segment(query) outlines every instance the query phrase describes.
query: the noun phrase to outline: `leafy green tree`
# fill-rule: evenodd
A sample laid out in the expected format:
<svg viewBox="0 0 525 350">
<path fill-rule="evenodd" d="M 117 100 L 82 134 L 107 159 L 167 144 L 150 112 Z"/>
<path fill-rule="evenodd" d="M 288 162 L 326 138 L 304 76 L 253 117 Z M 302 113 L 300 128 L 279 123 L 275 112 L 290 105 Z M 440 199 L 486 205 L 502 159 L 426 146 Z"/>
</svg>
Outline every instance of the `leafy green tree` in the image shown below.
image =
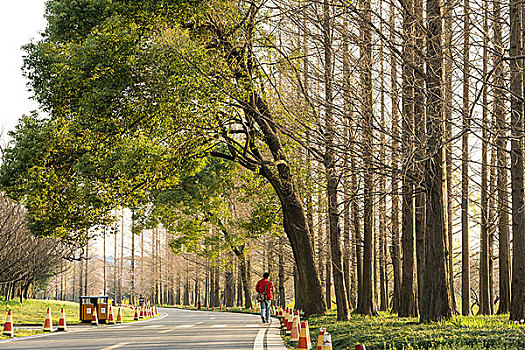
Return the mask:
<svg viewBox="0 0 525 350">
<path fill-rule="evenodd" d="M 280 110 L 272 111 L 267 89 L 269 82 L 263 65 L 270 55 L 273 37 L 264 30 L 268 15 L 257 2 L 223 1 L 95 1 L 86 8 L 83 1 L 54 0 L 49 2 L 47 15 L 49 26 L 41 40 L 28 45 L 25 71 L 37 99 L 51 117 L 44 127 L 60 125 L 59 130 L 67 131 L 61 139 L 68 139 L 83 151 L 70 154 L 68 162 L 57 162 L 57 167 L 62 167 L 76 176 L 70 178 L 57 176 L 66 185 L 73 180 L 97 198 L 103 194 L 119 203 L 129 203 L 134 198 L 147 197 L 147 192 L 176 184 L 182 175 L 194 173 L 208 155 L 235 162 L 267 180 L 280 201 L 284 229 L 290 241 L 298 269 L 306 314 L 323 313 L 326 308 L 314 260 L 306 216 L 292 163 L 294 145 L 286 135 L 287 112 Z M 47 211 L 42 220 L 50 225 L 43 232 L 49 234 L 55 230 L 69 231 L 68 223 L 53 222 L 54 211 Z M 48 193 L 56 190 L 52 182 L 30 183 L 24 188 L 25 201 L 33 201 L 32 187 L 42 183 Z M 58 206 L 71 199 L 66 196 L 62 201 L 50 201 Z M 5 167 L 9 169 L 18 161 L 15 156 Z M 3 186 L 11 186 L 12 179 Z M 17 173 L 22 176 L 27 169 Z"/>
</svg>

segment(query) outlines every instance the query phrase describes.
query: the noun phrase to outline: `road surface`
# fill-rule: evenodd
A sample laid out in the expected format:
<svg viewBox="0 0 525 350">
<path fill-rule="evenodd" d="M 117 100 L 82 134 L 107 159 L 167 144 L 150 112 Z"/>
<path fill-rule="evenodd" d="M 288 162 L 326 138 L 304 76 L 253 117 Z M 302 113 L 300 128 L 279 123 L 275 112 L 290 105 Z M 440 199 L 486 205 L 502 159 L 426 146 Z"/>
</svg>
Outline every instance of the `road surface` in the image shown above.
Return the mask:
<svg viewBox="0 0 525 350">
<path fill-rule="evenodd" d="M 0 341 L 0 349 L 29 349 L 33 350 L 54 349 L 83 350 L 94 349 L 103 350 L 126 349 L 209 349 L 220 350 L 240 349 L 253 350 L 286 350 L 279 335 L 279 324 L 277 319 L 272 319 L 272 324 L 261 324 L 259 316 L 239 313 L 195 311 L 159 308 L 160 316 L 146 321 L 113 326 L 83 327 L 64 333 L 57 333 Z"/>
</svg>

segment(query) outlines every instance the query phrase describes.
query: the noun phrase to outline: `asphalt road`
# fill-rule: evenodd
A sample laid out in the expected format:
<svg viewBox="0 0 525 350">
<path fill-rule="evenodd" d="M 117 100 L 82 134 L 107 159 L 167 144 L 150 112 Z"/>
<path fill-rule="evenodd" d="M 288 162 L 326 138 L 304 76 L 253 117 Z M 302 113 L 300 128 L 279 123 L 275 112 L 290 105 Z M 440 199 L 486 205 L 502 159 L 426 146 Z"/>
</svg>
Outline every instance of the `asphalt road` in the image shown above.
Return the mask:
<svg viewBox="0 0 525 350">
<path fill-rule="evenodd" d="M 105 350 L 122 349 L 220 349 L 228 350 L 233 349 L 262 350 L 268 349 L 277 350 L 286 350 L 279 335 L 279 324 L 277 319 L 272 319 L 272 324 L 261 324 L 260 316 L 236 313 L 195 311 L 172 309 L 159 309 L 160 317 L 146 321 L 113 326 L 83 327 L 72 329 L 66 333 L 57 333 L 0 341 L 0 349 L 29 349 L 33 350 L 48 349 L 66 349 L 70 350 L 91 349 Z"/>
</svg>

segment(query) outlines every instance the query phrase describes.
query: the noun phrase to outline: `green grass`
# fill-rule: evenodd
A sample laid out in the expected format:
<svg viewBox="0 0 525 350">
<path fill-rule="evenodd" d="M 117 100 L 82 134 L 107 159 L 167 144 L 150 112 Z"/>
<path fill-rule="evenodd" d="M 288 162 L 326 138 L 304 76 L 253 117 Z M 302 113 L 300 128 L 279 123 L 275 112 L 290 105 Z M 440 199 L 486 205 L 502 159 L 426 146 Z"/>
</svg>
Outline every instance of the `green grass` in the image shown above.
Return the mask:
<svg viewBox="0 0 525 350">
<path fill-rule="evenodd" d="M 46 311 L 48 307 L 51 309 L 52 318 L 54 324 L 58 324 L 61 308 L 64 308 L 68 324 L 80 323 L 79 316 L 79 304 L 77 303 L 51 300 L 36 300 L 28 299 L 21 303 L 16 300 L 0 302 L 0 312 L 1 322 L 3 323 L 9 309 L 13 310 L 12 311 L 14 323 L 42 323 L 43 325 L 46 315 Z"/>
<path fill-rule="evenodd" d="M 64 308 L 68 325 L 77 324 L 81 323 L 79 317 L 79 303 L 50 300 L 34 300 L 28 299 L 21 303 L 17 300 L 7 301 L 0 301 L 0 323 L 4 322 L 9 309 L 12 310 L 14 324 L 43 324 L 46 316 L 47 307 L 51 308 L 51 312 L 54 325 L 58 325 L 58 321 L 60 317 L 60 309 Z M 122 307 L 123 323 L 132 322 L 134 317 L 134 310 Z M 42 331 L 34 330 L 15 330 L 15 337 L 31 335 L 42 333 Z M 117 318 L 117 310 L 114 308 L 114 317 Z M 8 337 L 0 335 L 0 339 L 4 339 Z"/>
<path fill-rule="evenodd" d="M 438 323 L 422 324 L 415 318 L 402 318 L 389 314 L 383 314 L 379 317 L 365 317 L 353 314 L 350 321 L 344 322 L 336 322 L 335 311 L 330 311 L 329 315 L 308 318 L 313 348 L 315 348 L 320 327 L 324 327 L 332 336 L 333 349 L 354 349 L 355 345 L 361 343 L 365 345 L 367 350 L 379 349 L 383 350 L 422 349 L 525 349 L 525 326 L 508 323 L 508 315 L 492 316 L 474 316 L 468 317 L 458 316 L 451 320 Z"/>
</svg>

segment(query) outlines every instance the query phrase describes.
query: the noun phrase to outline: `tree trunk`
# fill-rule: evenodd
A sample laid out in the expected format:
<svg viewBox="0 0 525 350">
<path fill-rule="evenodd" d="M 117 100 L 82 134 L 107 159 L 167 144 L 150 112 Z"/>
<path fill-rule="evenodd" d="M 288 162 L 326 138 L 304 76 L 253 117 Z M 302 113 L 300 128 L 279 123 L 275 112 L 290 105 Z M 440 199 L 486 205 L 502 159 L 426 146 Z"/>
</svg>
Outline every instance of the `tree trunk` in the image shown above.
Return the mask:
<svg viewBox="0 0 525 350">
<path fill-rule="evenodd" d="M 286 307 L 285 283 L 284 258 L 284 242 L 285 238 L 286 237 L 282 236 L 279 239 L 279 267 L 278 278 L 279 282 L 278 286 L 279 304 L 282 308 Z"/>
<path fill-rule="evenodd" d="M 250 308 L 254 305 L 252 305 L 251 290 L 252 287 L 249 280 L 248 279 L 248 275 L 245 254 L 244 256 L 244 252 L 241 256 L 238 256 L 239 260 L 239 268 L 242 282 L 244 291 L 245 307 L 246 308 Z"/>
<path fill-rule="evenodd" d="M 379 285 L 380 307 L 380 311 L 387 311 L 388 307 L 388 299 L 387 288 L 388 280 L 386 260 L 387 260 L 386 249 L 386 216 L 387 212 L 386 195 L 386 179 L 384 174 L 381 174 L 379 178 L 379 194 L 380 196 L 378 208 L 379 222 L 379 229 L 378 244 L 379 254 L 376 254 L 379 266 Z M 381 39 L 379 57 L 380 55 L 380 125 L 386 125 L 385 114 L 385 86 L 384 51 L 384 43 Z M 380 138 L 379 163 L 386 167 L 386 138 L 385 133 L 381 132 Z M 380 31 L 383 32 L 383 22 L 380 23 Z M 382 17 L 382 7 L 380 10 L 380 17 Z"/>
<path fill-rule="evenodd" d="M 399 185 L 398 160 L 399 162 L 398 149 L 399 127 L 398 120 L 399 114 L 398 112 L 399 104 L 397 62 L 396 53 L 392 52 L 391 57 L 391 88 L 392 92 L 391 99 L 392 109 L 391 113 L 392 133 L 392 182 L 391 186 L 392 190 L 391 207 L 392 219 L 392 242 L 391 255 L 393 270 L 393 289 L 392 312 L 398 312 L 400 300 L 401 282 L 400 234 L 399 229 Z M 391 45 L 396 45 L 396 7 L 392 1 L 390 7 L 389 19 L 390 25 L 390 37 Z"/>
<path fill-rule="evenodd" d="M 470 314 L 470 282 L 469 243 L 468 208 L 469 206 L 469 182 L 468 167 L 469 149 L 470 115 L 469 107 L 470 103 L 469 98 L 469 73 L 470 57 L 469 53 L 470 47 L 470 24 L 469 19 L 470 11 L 469 0 L 464 0 L 463 10 L 464 14 L 463 19 L 464 23 L 463 38 L 463 105 L 462 114 L 463 118 L 462 135 L 462 180 L 461 211 L 462 252 L 462 314 L 465 316 Z"/>
<path fill-rule="evenodd" d="M 443 133 L 442 68 L 443 58 L 441 42 L 442 31 L 441 0 L 427 0 L 427 69 L 426 73 L 427 99 L 427 145 L 428 158 L 425 169 L 425 179 L 427 204 L 426 211 L 425 268 L 423 282 L 423 292 L 420 319 L 425 322 L 451 318 L 450 292 L 446 274 L 446 258 L 445 254 L 446 242 L 446 232 L 444 218 L 443 191 L 443 152 L 442 137 Z"/>
<path fill-rule="evenodd" d="M 359 2 L 362 19 L 360 25 L 360 51 L 361 63 L 360 67 L 361 93 L 361 114 L 363 117 L 363 143 L 364 185 L 364 220 L 363 231 L 364 245 L 363 264 L 362 287 L 359 291 L 357 313 L 364 315 L 379 315 L 374 301 L 373 288 L 373 249 L 374 235 L 373 231 L 374 193 L 374 183 L 372 167 L 374 147 L 373 144 L 373 97 L 372 74 L 372 42 L 371 19 L 371 0 L 360 0 Z"/>
<path fill-rule="evenodd" d="M 352 242 L 350 233 L 351 229 L 350 210 L 351 202 L 351 197 L 349 163 L 349 145 L 352 134 L 352 106 L 351 83 L 348 22 L 348 17 L 346 9 L 343 18 L 343 75 L 343 82 L 344 128 L 344 147 L 345 151 L 343 155 L 343 195 L 344 203 L 343 216 L 344 220 L 343 233 L 344 248 L 343 253 L 343 271 L 345 284 L 347 295 L 347 302 L 350 309 L 355 307 L 352 296 L 352 271 L 350 267 L 352 247 Z"/>
<path fill-rule="evenodd" d="M 447 241 L 446 248 L 448 281 L 451 291 L 452 310 L 457 311 L 454 288 L 454 270 L 453 219 L 452 184 L 452 147 L 451 143 L 452 137 L 452 111 L 453 105 L 452 82 L 453 68 L 452 49 L 452 32 L 453 10 L 455 3 L 453 0 L 445 0 L 444 13 L 445 11 L 444 21 L 445 19 L 444 45 L 443 49 L 444 53 L 444 106 L 445 130 L 445 141 L 447 141 L 445 146 L 446 180 L 446 225 Z"/>
<path fill-rule="evenodd" d="M 119 292 L 119 303 L 122 303 L 123 299 L 122 286 L 123 275 L 124 255 L 124 208 L 122 208 L 121 213 L 121 252 L 120 256 L 119 273 L 119 286 L 118 284 Z"/>
<path fill-rule="evenodd" d="M 483 76 L 482 109 L 482 150 L 481 173 L 481 216 L 480 239 L 479 277 L 479 314 L 486 315 L 490 315 L 489 282 L 489 248 L 488 241 L 489 219 L 488 196 L 488 146 L 489 142 L 488 123 L 488 83 L 487 79 L 488 63 L 488 51 L 489 53 L 488 40 L 489 31 L 488 24 L 488 1 L 484 1 L 483 20 Z"/>
<path fill-rule="evenodd" d="M 89 295 L 88 292 L 88 279 L 89 261 L 90 257 L 89 256 L 89 238 L 86 242 L 85 255 L 86 255 L 85 259 L 84 280 L 84 295 Z"/>
<path fill-rule="evenodd" d="M 214 304 L 213 306 L 217 307 L 221 305 L 220 296 L 220 273 L 219 268 L 216 267 L 214 273 L 213 292 Z"/>
<path fill-rule="evenodd" d="M 117 224 L 115 221 L 115 226 L 113 227 L 114 231 L 114 242 L 113 263 L 113 287 L 114 301 L 118 303 L 117 290 L 117 281 L 118 261 L 117 255 L 118 241 L 118 231 Z"/>
<path fill-rule="evenodd" d="M 510 58 L 511 124 L 511 172 L 512 206 L 513 250 L 511 295 L 510 312 L 510 320 L 517 321 L 525 319 L 525 225 L 524 196 L 523 139 L 524 135 L 523 104 L 524 93 L 523 88 L 523 58 L 518 59 L 514 57 L 523 56 L 522 35 L 522 17 L 524 9 L 522 2 L 510 1 L 510 47 L 509 52 Z"/>
<path fill-rule="evenodd" d="M 299 310 L 303 309 L 302 308 L 302 307 L 299 278 L 297 268 L 294 264 L 293 270 L 294 300 L 294 309 Z"/>
<path fill-rule="evenodd" d="M 510 308 L 510 242 L 508 205 L 508 192 L 507 151 L 506 129 L 505 102 L 504 69 L 502 65 L 503 51 L 503 46 L 501 24 L 502 19 L 501 12 L 501 4 L 499 0 L 495 0 L 493 4 L 494 8 L 494 25 L 493 23 L 495 61 L 497 65 L 494 72 L 494 110 L 496 122 L 497 167 L 498 171 L 497 177 L 498 199 L 497 211 L 499 214 L 498 229 L 499 251 L 499 279 L 500 299 L 499 303 L 498 314 L 509 312 Z M 518 26 L 517 31 L 522 30 Z"/>
<path fill-rule="evenodd" d="M 107 295 L 107 291 L 106 286 L 107 286 L 106 281 L 106 225 L 103 230 L 103 294 L 106 295 Z M 62 295 L 62 290 L 61 293 Z"/>
<path fill-rule="evenodd" d="M 243 307 L 244 303 L 243 294 L 243 284 L 240 270 L 239 265 L 239 261 L 237 258 L 237 306 L 239 307 Z"/>
<path fill-rule="evenodd" d="M 424 158 L 425 130 L 425 94 L 424 77 L 420 74 L 414 74 L 414 97 L 413 102 L 415 142 L 414 152 L 416 153 L 417 164 L 414 164 L 414 176 L 416 180 L 413 190 L 415 191 L 414 206 L 414 230 L 416 253 L 416 265 L 417 287 L 416 310 L 420 302 L 421 292 L 424 287 L 422 278 L 425 266 L 424 261 L 425 257 L 424 252 L 426 230 L 425 227 L 425 209 L 426 201 L 423 184 L 424 182 L 421 162 Z M 411 53 L 413 57 L 413 62 L 416 67 L 424 67 L 424 29 L 423 0 L 414 0 L 414 8 L 413 27 L 414 37 L 413 41 L 415 45 Z M 417 316 L 417 312 L 413 316 Z"/>
<path fill-rule="evenodd" d="M 402 129 L 403 134 L 402 138 L 404 153 L 404 162 L 405 175 L 402 180 L 402 248 L 403 252 L 402 269 L 402 276 L 400 298 L 398 313 L 400 317 L 408 317 L 417 316 L 417 306 L 414 282 L 415 264 L 414 265 L 415 255 L 414 208 L 414 187 L 413 183 L 414 173 L 414 167 L 412 156 L 414 149 L 413 134 L 414 136 L 414 72 L 411 66 L 414 62 L 413 35 L 414 37 L 414 0 L 410 0 L 406 2 L 403 14 L 403 31 L 405 39 L 403 50 L 403 84 L 402 93 L 403 99 L 402 106 L 403 110 Z"/>
<path fill-rule="evenodd" d="M 224 283 L 225 289 L 225 306 L 230 307 L 234 306 L 234 273 L 232 269 L 232 265 L 230 265 L 226 267 L 225 274 L 225 285 Z"/>
<path fill-rule="evenodd" d="M 134 221 L 135 221 L 134 214 L 134 210 L 132 211 L 131 230 L 131 279 L 130 300 L 130 304 L 135 305 L 135 242 Z"/>
</svg>

